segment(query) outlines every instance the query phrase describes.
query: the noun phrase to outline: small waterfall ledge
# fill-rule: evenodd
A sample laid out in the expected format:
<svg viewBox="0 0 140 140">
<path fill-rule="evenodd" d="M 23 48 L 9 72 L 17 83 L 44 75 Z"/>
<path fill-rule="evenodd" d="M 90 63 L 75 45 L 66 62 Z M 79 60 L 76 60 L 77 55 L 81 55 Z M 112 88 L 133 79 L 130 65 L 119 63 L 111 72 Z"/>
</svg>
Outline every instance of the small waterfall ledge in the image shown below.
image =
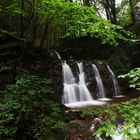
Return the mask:
<svg viewBox="0 0 140 140">
<path fill-rule="evenodd" d="M 94 64 L 92 64 L 93 69 L 95 74 L 95 78 L 97 83 L 97 96 L 99 101 L 110 101 L 111 99 L 110 98 L 106 98 L 105 91 L 101 76 L 100 75 L 99 71 L 96 65 Z"/>
<path fill-rule="evenodd" d="M 114 91 L 113 92 L 115 97 L 121 97 L 122 95 L 121 96 L 121 91 L 117 80 L 115 75 L 111 68 L 110 68 L 108 64 L 107 67 L 110 73 L 110 77 L 111 77 L 113 83 L 113 87 Z"/>
<path fill-rule="evenodd" d="M 75 61 L 75 64 L 77 64 L 78 71 L 77 74 L 78 72 L 77 76 L 74 77 L 74 75 L 71 68 L 70 67 L 67 63 L 66 61 L 62 60 L 62 59 L 58 52 L 55 52 L 55 53 L 60 61 L 61 59 L 62 66 L 63 84 L 63 88 L 62 103 L 66 106 L 70 108 L 74 108 L 92 106 L 94 106 L 105 105 L 109 103 L 106 101 L 110 101 L 112 100 L 111 98 L 107 98 L 101 76 L 97 66 L 95 64 L 91 64 L 92 68 L 92 69 L 94 72 L 95 73 L 91 76 L 95 77 L 97 88 L 96 87 L 96 92 L 90 91 L 87 86 L 88 84 L 88 82 L 86 82 L 86 75 L 84 71 L 83 62 L 80 62 L 76 63 Z M 107 65 L 108 72 L 110 76 L 111 80 L 113 84 L 114 91 L 112 91 L 113 93 L 112 97 L 122 97 L 118 82 L 117 81 L 117 80 L 114 73 L 111 68 Z M 93 99 L 96 95 L 97 99 Z"/>
<path fill-rule="evenodd" d="M 65 60 L 62 63 L 63 79 L 63 83 L 64 89 L 63 87 L 62 103 L 66 106 L 70 108 L 74 108 L 92 106 L 96 106 L 109 104 L 108 103 L 107 101 L 113 100 L 111 99 L 106 97 L 106 95 L 103 83 L 101 77 L 100 73 L 96 65 L 94 64 L 91 65 L 93 70 L 93 78 L 95 75 L 95 78 L 97 86 L 97 91 L 94 92 L 89 90 L 87 86 L 88 85 L 86 81 L 86 75 L 84 71 L 83 63 L 82 62 L 76 63 L 75 61 L 75 64 L 77 64 L 78 72 L 77 71 L 77 76 L 74 77 L 74 75 L 70 67 Z M 114 97 L 114 92 L 116 97 L 117 96 L 120 95 L 119 84 L 118 86 L 117 80 L 115 77 L 115 75 L 109 66 L 107 64 L 108 72 L 110 75 L 111 81 L 113 81 L 114 91 L 112 97 Z M 96 92 L 96 95 L 97 99 L 94 99 L 95 94 Z"/>
</svg>

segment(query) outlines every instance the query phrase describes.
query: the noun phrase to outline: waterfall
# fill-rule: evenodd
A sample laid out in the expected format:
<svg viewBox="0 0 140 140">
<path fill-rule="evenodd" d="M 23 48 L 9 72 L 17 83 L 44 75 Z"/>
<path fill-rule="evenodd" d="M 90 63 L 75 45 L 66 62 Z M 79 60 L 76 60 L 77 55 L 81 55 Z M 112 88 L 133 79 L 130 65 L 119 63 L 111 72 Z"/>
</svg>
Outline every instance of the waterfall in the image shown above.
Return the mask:
<svg viewBox="0 0 140 140">
<path fill-rule="evenodd" d="M 97 82 L 98 92 L 98 97 L 101 98 L 105 98 L 105 93 L 104 88 L 100 74 L 98 70 L 98 69 L 95 64 L 92 64 L 92 66 L 94 70 L 95 74 L 95 78 Z"/>
<path fill-rule="evenodd" d="M 83 63 L 81 62 L 82 63 L 77 63 L 79 70 L 79 84 L 78 82 L 79 91 L 80 101 L 92 101 L 93 99 L 90 92 L 89 91 L 86 85 L 85 78 L 85 74 L 83 68 Z"/>
<path fill-rule="evenodd" d="M 61 57 L 57 51 L 55 51 L 53 52 L 57 55 L 58 59 L 62 60 L 61 59 Z"/>
<path fill-rule="evenodd" d="M 66 62 L 66 61 L 63 63 L 62 64 L 63 73 L 64 83 L 69 84 L 71 84 L 75 83 L 75 79 L 71 69 L 67 63 Z"/>
<path fill-rule="evenodd" d="M 71 70 L 69 66 L 65 61 L 64 63 L 62 63 L 63 76 L 64 86 L 63 92 L 62 103 L 70 103 L 77 102 L 78 100 L 77 94 L 76 93 L 76 89 L 77 85 L 75 81 L 75 79 Z"/>
<path fill-rule="evenodd" d="M 85 78 L 85 74 L 83 70 L 83 63 L 77 63 L 79 70 L 79 75 L 78 73 L 79 78 L 79 82 L 77 83 L 76 84 L 76 79 L 75 79 L 71 69 L 67 63 L 65 61 L 63 64 L 62 62 L 63 75 L 64 87 L 62 101 L 65 104 L 77 102 L 86 101 L 92 101 L 93 99 L 86 85 Z"/>
<path fill-rule="evenodd" d="M 83 63 L 81 62 L 79 63 L 77 63 L 80 75 L 82 73 L 84 73 L 83 67 Z"/>
<path fill-rule="evenodd" d="M 115 75 L 111 68 L 110 68 L 108 64 L 107 67 L 109 71 L 111 79 L 113 83 L 114 91 L 114 96 L 118 96 L 121 95 L 121 91 L 117 80 Z"/>
<path fill-rule="evenodd" d="M 68 107 L 72 108 L 85 106 L 98 105 L 103 105 L 107 104 L 107 102 L 99 101 L 94 100 L 90 92 L 87 87 L 87 84 L 85 80 L 85 73 L 83 68 L 83 64 L 82 62 L 78 63 L 77 64 L 79 70 L 78 75 L 78 79 L 75 78 L 69 65 L 68 65 L 65 60 L 64 62 L 62 62 L 63 79 L 63 86 L 64 84 L 62 99 L 62 103 L 66 105 Z M 102 86 L 102 94 L 103 92 L 103 84 Z M 100 80 L 101 84 L 102 83 L 101 81 L 101 77 Z M 104 97 L 103 95 L 100 97 Z"/>
<path fill-rule="evenodd" d="M 94 70 L 95 74 L 95 78 L 97 82 L 97 86 L 98 90 L 97 95 L 99 100 L 94 100 L 87 86 L 86 77 L 83 66 L 83 63 L 81 62 L 77 63 L 78 70 L 78 74 L 75 78 L 72 71 L 70 67 L 67 63 L 68 62 L 64 61 L 61 60 L 62 65 L 63 79 L 63 88 L 62 103 L 71 108 L 86 106 L 97 105 L 104 105 L 108 103 L 103 101 L 105 100 L 111 100 L 107 98 L 105 98 L 105 93 L 104 88 L 101 77 L 99 73 L 98 68 L 97 69 L 96 65 L 92 64 L 92 66 Z M 58 54 L 58 58 L 62 58 L 59 56 Z M 100 101 L 101 99 L 102 101 Z"/>
</svg>

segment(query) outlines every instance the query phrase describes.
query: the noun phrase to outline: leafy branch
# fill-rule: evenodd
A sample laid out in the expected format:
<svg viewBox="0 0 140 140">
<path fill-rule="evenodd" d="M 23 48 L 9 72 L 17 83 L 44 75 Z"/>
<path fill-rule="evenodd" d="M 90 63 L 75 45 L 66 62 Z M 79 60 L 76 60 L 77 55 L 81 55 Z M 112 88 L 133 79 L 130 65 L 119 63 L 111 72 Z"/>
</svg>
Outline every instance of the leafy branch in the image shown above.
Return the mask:
<svg viewBox="0 0 140 140">
<path fill-rule="evenodd" d="M 132 70 L 125 74 L 119 75 L 118 78 L 127 78 L 129 81 L 129 87 L 134 88 L 138 90 L 140 90 L 140 68 L 138 68 L 140 67 L 136 68 Z"/>
</svg>

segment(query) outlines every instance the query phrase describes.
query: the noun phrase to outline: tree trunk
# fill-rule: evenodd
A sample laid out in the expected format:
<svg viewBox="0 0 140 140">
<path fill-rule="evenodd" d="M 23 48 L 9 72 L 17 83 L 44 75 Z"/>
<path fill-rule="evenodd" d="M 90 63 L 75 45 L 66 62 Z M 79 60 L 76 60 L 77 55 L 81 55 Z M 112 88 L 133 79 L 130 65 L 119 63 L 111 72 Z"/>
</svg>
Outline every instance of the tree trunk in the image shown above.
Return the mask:
<svg viewBox="0 0 140 140">
<path fill-rule="evenodd" d="M 46 46 L 45 41 L 46 39 L 47 41 L 48 32 L 48 28 L 51 22 L 51 19 L 47 20 L 46 21 L 43 34 L 41 39 L 39 47 L 41 48 L 45 46 L 46 48 L 45 44 Z M 48 46 L 47 45 L 47 47 L 48 47 Z"/>
<path fill-rule="evenodd" d="M 33 34 L 32 41 L 33 45 L 36 39 L 37 33 L 38 28 L 40 24 L 40 20 L 39 22 L 38 17 L 36 13 L 35 14 L 35 9 L 38 9 L 38 1 L 33 0 L 33 10 L 34 14 L 33 19 Z"/>
<path fill-rule="evenodd" d="M 133 0 L 129 0 L 129 2 L 131 10 L 131 18 L 133 23 L 136 23 L 136 13 L 134 8 L 134 4 Z"/>
<path fill-rule="evenodd" d="M 83 0 L 83 4 L 86 6 L 90 6 L 90 0 Z"/>
<path fill-rule="evenodd" d="M 115 0 L 111 0 L 111 7 L 112 19 L 112 23 L 117 23 L 116 14 L 116 7 Z"/>
<path fill-rule="evenodd" d="M 116 4 L 115 6 L 115 0 L 105 0 L 102 4 L 105 9 L 106 15 L 108 20 L 109 20 L 113 23 L 117 23 L 116 14 L 116 6 L 115 8 Z"/>
<path fill-rule="evenodd" d="M 106 16 L 107 20 L 111 20 L 110 14 L 108 6 L 104 6 L 106 14 Z"/>
<path fill-rule="evenodd" d="M 20 19 L 20 36 L 22 39 L 24 35 L 23 26 L 23 16 L 21 12 Z M 21 10 L 25 9 L 24 8 L 24 0 L 21 0 Z"/>
</svg>

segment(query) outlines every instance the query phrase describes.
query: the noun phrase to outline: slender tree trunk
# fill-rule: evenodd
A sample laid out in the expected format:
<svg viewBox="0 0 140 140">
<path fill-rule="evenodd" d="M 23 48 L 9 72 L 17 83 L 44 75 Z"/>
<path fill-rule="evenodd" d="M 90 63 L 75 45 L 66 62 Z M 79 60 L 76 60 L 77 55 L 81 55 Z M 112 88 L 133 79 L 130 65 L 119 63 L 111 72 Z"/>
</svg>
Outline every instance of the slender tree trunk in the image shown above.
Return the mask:
<svg viewBox="0 0 140 140">
<path fill-rule="evenodd" d="M 116 14 L 116 7 L 115 0 L 106 0 L 102 3 L 105 9 L 107 18 L 109 20 L 113 23 L 117 23 Z"/>
<path fill-rule="evenodd" d="M 33 37 L 32 42 L 33 44 L 36 39 L 38 26 L 39 26 L 37 14 L 35 13 L 35 9 L 39 8 L 38 7 L 38 1 L 34 0 L 33 1 L 33 13 L 34 11 L 33 20 L 33 35 L 32 39 Z"/>
<path fill-rule="evenodd" d="M 46 21 L 43 34 L 41 39 L 39 47 L 41 48 L 44 47 L 45 44 L 46 46 L 45 41 L 46 39 L 47 41 L 48 32 L 48 28 L 51 22 L 51 19 L 47 20 Z M 48 47 L 49 46 L 47 46 L 47 47 Z"/>
<path fill-rule="evenodd" d="M 112 23 L 117 23 L 116 14 L 116 7 L 115 0 L 111 0 L 111 7 L 112 19 Z"/>
<path fill-rule="evenodd" d="M 133 0 L 129 0 L 129 2 L 131 10 L 131 18 L 133 23 L 136 23 L 136 15 L 134 7 L 134 3 Z"/>
<path fill-rule="evenodd" d="M 106 16 L 107 20 L 111 20 L 110 15 L 109 8 L 106 6 L 104 6 L 106 14 Z"/>
<path fill-rule="evenodd" d="M 83 0 L 83 4 L 86 6 L 90 6 L 90 0 Z"/>
<path fill-rule="evenodd" d="M 100 17 L 102 17 L 100 13 L 100 12 L 99 8 L 97 8 L 96 4 L 97 6 L 97 1 L 95 0 L 93 0 L 94 5 L 93 3 L 93 5 L 97 12 Z"/>
<path fill-rule="evenodd" d="M 22 39 L 24 35 L 23 28 L 23 15 L 21 13 L 20 18 L 20 36 Z M 24 7 L 24 0 L 21 0 L 21 8 L 23 11 Z"/>
</svg>

